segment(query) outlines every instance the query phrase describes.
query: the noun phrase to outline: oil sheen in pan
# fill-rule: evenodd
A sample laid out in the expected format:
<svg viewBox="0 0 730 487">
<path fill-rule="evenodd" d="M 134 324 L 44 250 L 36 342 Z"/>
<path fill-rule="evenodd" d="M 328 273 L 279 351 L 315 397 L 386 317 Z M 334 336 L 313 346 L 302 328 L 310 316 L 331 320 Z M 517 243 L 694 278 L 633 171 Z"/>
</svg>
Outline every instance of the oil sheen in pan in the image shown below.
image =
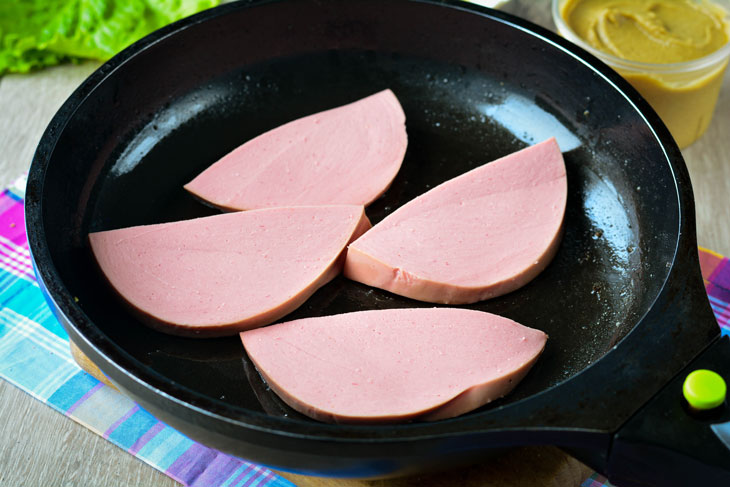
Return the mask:
<svg viewBox="0 0 730 487">
<path fill-rule="evenodd" d="M 138 125 L 124 135 L 93 196 L 89 231 L 190 218 L 216 212 L 192 199 L 181 186 L 221 156 L 247 139 L 292 119 L 353 100 L 389 86 L 397 94 L 406 112 L 409 146 L 402 169 L 387 193 L 366 210 L 374 224 L 405 202 L 452 177 L 554 134 L 564 147 L 569 180 L 569 197 L 564 240 L 552 264 L 528 286 L 511 294 L 469 307 L 500 314 L 545 331 L 551 337 L 537 367 L 504 402 L 526 397 L 572 376 L 602 355 L 630 330 L 623 324 L 636 322 L 641 278 L 639 243 L 632 220 L 631 202 L 622 199 L 625 190 L 607 176 L 613 156 L 608 148 L 586 149 L 587 133 L 547 97 L 528 92 L 525 88 L 465 67 L 397 55 L 356 51 L 317 54 L 271 61 L 239 70 L 167 102 L 152 114 L 141 113 Z M 245 356 L 238 337 L 203 341 L 162 335 L 146 328 L 120 310 L 120 315 L 97 321 L 100 328 L 139 360 L 179 384 L 194 384 L 198 391 L 216 400 L 263 412 L 260 383 L 249 385 L 250 374 L 241 366 Z M 337 277 L 286 319 L 333 314 L 361 309 L 430 306 Z M 104 306 L 118 306 L 102 284 L 93 287 L 83 305 L 89 316 L 104 315 Z M 142 352 L 138 343 L 151 344 Z M 299 73 L 295 80 L 287 74 Z"/>
</svg>

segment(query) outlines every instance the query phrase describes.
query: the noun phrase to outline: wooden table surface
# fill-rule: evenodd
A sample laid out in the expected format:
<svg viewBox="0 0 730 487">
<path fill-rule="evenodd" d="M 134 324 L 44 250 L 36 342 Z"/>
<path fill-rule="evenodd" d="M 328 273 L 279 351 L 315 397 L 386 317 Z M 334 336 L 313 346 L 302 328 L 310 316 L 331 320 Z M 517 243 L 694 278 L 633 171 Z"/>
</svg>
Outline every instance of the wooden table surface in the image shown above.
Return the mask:
<svg viewBox="0 0 730 487">
<path fill-rule="evenodd" d="M 178 484 L 100 437 L 0 379 L 0 486 L 174 486 Z M 47 123 L 66 97 L 96 67 L 95 63 L 57 67 L 27 75 L 10 75 L 0 78 L 0 185 L 6 186 L 29 167 L 34 149 Z M 554 447 L 531 447 L 517 450 L 470 468 L 424 477 L 379 481 L 356 481 L 350 482 L 286 475 L 299 486 L 380 486 L 385 487 L 428 486 L 437 487 L 453 485 L 506 487 L 527 485 L 565 487 L 579 486 L 591 470 Z M 728 70 L 713 121 L 706 134 L 696 143 L 683 151 L 691 176 L 696 200 L 699 245 L 730 256 L 730 206 L 727 201 L 730 190 L 730 72 Z M 550 27 L 547 0 L 511 2 L 507 9 Z"/>
</svg>

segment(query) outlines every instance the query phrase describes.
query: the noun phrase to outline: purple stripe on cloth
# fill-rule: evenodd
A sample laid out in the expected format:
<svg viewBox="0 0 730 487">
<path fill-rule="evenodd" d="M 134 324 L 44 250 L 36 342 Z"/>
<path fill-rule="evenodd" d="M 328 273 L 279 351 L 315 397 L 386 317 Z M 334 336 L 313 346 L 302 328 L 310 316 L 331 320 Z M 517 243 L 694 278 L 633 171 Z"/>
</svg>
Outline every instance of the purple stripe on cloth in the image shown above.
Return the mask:
<svg viewBox="0 0 730 487">
<path fill-rule="evenodd" d="M 713 298 L 714 304 L 713 308 L 718 319 L 718 321 L 724 318 L 726 322 L 730 316 L 730 308 L 725 305 L 723 306 L 719 300 Z"/>
<path fill-rule="evenodd" d="M 214 485 L 221 485 L 244 463 L 242 460 L 223 454 L 219 454 L 204 471 L 189 487 L 208 487 Z"/>
<path fill-rule="evenodd" d="M 730 288 L 726 288 L 718 285 L 712 281 L 705 287 L 709 295 L 717 299 L 726 303 L 730 303 Z"/>
<path fill-rule="evenodd" d="M 1 236 L 0 237 L 0 253 L 7 256 L 15 261 L 18 266 L 31 268 L 30 254 L 28 248 L 17 244 Z"/>
<path fill-rule="evenodd" d="M 251 486 L 254 481 L 266 482 L 271 475 L 271 471 L 260 469 L 257 474 L 250 477 L 241 487 L 247 487 Z"/>
<path fill-rule="evenodd" d="M 19 277 L 34 278 L 34 275 L 31 267 L 19 263 L 17 259 L 12 256 L 8 256 L 5 252 L 0 251 L 0 261 L 6 266 L 6 270 L 14 275 Z"/>
<path fill-rule="evenodd" d="M 154 425 L 139 438 L 135 442 L 128 450 L 131 453 L 135 455 L 153 438 L 161 431 L 165 428 L 165 424 L 159 421 Z"/>
<path fill-rule="evenodd" d="M 27 239 L 25 229 L 24 208 L 23 204 L 12 198 L 6 192 L 1 195 L 0 207 L 2 207 L 2 213 L 0 213 L 0 232 L 3 236 L 16 244 L 27 248 Z"/>
<path fill-rule="evenodd" d="M 0 233 L 0 262 L 12 273 L 21 277 L 33 277 L 34 273 L 32 267 L 30 253 L 26 245 L 19 244 L 9 239 Z"/>
<path fill-rule="evenodd" d="M 70 416 L 78 407 L 97 391 L 104 387 L 103 383 L 100 382 L 94 386 L 90 389 L 65 412 L 65 416 Z"/>
<path fill-rule="evenodd" d="M 730 260 L 724 258 L 717 266 L 714 270 L 709 280 L 718 286 L 726 290 L 730 290 Z"/>
<path fill-rule="evenodd" d="M 165 472 L 168 475 L 186 485 L 190 485 L 203 473 L 206 468 L 220 453 L 195 442 L 179 457 L 175 461 Z"/>
<path fill-rule="evenodd" d="M 230 485 L 233 486 L 238 486 L 239 482 L 241 482 L 246 476 L 250 475 L 250 474 L 254 467 L 252 464 L 249 464 Z"/>
<path fill-rule="evenodd" d="M 140 409 L 138 405 L 135 404 L 129 411 L 119 418 L 113 422 L 111 426 L 104 432 L 103 437 L 108 440 L 110 434 L 114 432 L 118 426 L 131 417 L 135 413 Z"/>
</svg>

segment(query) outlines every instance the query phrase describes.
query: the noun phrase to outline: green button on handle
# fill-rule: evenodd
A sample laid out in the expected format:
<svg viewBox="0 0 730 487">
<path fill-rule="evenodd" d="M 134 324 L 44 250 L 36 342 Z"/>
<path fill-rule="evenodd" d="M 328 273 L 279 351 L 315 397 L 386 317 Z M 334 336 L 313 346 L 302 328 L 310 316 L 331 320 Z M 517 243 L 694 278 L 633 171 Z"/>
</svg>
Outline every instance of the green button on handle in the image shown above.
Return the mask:
<svg viewBox="0 0 730 487">
<path fill-rule="evenodd" d="M 726 397 L 727 387 L 725 381 L 720 375 L 713 371 L 705 369 L 699 369 L 690 373 L 685 380 L 683 386 L 683 395 L 691 407 L 697 410 L 708 410 L 713 409 L 723 404 Z"/>
</svg>

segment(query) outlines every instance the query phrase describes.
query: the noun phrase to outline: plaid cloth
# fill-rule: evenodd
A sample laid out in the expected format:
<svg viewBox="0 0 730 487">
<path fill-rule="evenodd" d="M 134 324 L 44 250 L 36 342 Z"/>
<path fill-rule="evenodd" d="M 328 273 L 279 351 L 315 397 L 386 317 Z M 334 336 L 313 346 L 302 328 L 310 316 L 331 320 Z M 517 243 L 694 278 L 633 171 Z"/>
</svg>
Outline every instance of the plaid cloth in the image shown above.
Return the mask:
<svg viewBox="0 0 730 487">
<path fill-rule="evenodd" d="M 156 419 L 129 399 L 86 373 L 76 364 L 70 353 L 67 334 L 52 314 L 36 283 L 26 239 L 22 197 L 26 182 L 20 180 L 11 188 L 0 194 L 0 377 L 11 383 L 183 484 L 190 486 L 223 487 L 284 487 L 294 485 L 266 468 L 219 452 L 197 443 Z M 712 306 L 724 334 L 730 333 L 730 266 L 728 259 L 705 249 L 700 249 L 701 267 Z M 608 487 L 612 484 L 596 472 L 582 483 L 580 487 Z"/>
<path fill-rule="evenodd" d="M 700 264 L 704 281 L 712 309 L 724 335 L 730 334 L 730 267 L 729 260 L 721 255 L 706 249 L 700 248 Z"/>
</svg>

